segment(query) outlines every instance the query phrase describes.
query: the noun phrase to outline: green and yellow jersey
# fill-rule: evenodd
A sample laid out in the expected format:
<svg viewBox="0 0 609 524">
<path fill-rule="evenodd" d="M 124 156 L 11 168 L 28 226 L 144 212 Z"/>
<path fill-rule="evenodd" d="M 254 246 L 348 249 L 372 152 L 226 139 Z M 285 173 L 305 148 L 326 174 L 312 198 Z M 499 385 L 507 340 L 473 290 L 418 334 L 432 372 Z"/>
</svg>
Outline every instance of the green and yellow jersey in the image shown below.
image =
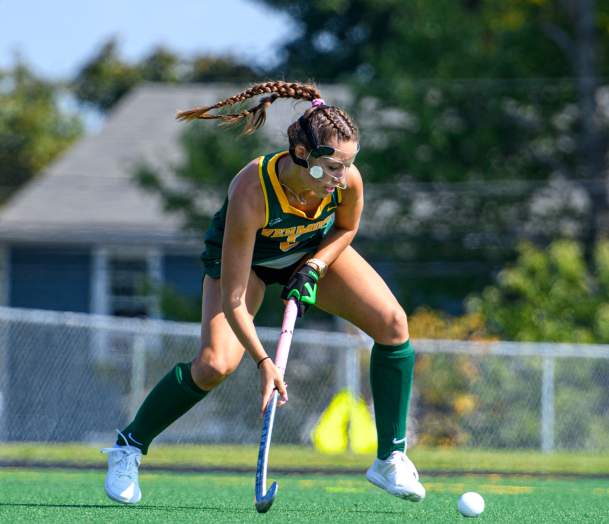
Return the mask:
<svg viewBox="0 0 609 524">
<path fill-rule="evenodd" d="M 314 214 L 310 217 L 300 210 L 290 205 L 287 197 L 278 179 L 276 168 L 279 159 L 289 153 L 286 151 L 265 155 L 259 159 L 259 178 L 265 201 L 266 215 L 264 227 L 257 231 L 253 255 L 252 265 L 279 269 L 287 267 L 295 263 L 306 254 L 315 252 L 319 245 L 334 223 L 335 210 L 342 200 L 341 190 L 337 189 L 322 200 Z M 222 207 L 214 216 L 205 237 L 205 250 L 201 257 L 205 267 L 206 274 L 213 278 L 219 278 L 220 274 L 222 245 L 228 204 L 228 198 L 226 198 Z"/>
</svg>

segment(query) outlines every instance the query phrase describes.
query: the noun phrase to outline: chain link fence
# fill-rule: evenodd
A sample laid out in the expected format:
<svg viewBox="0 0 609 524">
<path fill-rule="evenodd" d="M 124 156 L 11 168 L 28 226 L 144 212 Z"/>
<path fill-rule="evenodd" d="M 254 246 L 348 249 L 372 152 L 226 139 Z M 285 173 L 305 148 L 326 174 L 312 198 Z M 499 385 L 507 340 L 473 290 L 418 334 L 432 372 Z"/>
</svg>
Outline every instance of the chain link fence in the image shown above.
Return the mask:
<svg viewBox="0 0 609 524">
<path fill-rule="evenodd" d="M 522 448 L 599 450 L 609 448 L 609 346 L 416 340 L 418 356 L 409 430 L 411 443 L 492 448 Z M 189 361 L 199 349 L 199 325 L 193 324 L 115 318 L 67 313 L 0 308 L 0 441 L 50 441 L 112 442 L 114 429 L 126 426 L 151 388 L 178 361 Z M 335 394 L 347 387 L 356 398 L 362 396 L 371 407 L 368 374 L 370 340 L 363 335 L 296 329 L 286 376 L 290 394 L 290 404 L 279 411 L 273 442 L 309 445 L 311 431 Z M 156 440 L 163 442 L 179 442 L 253 444 L 259 441 L 259 377 L 254 365 L 246 356 L 240 368 L 190 412 L 171 426 Z M 273 354 L 279 330 L 259 327 L 258 332 L 267 350 Z"/>
</svg>

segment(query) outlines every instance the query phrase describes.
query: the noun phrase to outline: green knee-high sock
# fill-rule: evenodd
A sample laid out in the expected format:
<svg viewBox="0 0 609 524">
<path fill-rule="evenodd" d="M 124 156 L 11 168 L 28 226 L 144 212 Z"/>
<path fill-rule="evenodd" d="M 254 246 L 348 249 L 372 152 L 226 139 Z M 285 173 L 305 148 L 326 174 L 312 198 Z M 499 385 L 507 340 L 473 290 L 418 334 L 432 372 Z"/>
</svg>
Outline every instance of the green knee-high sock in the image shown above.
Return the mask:
<svg viewBox="0 0 609 524">
<path fill-rule="evenodd" d="M 411 342 L 409 340 L 402 344 L 391 346 L 375 343 L 372 349 L 370 368 L 370 377 L 375 413 L 378 443 L 377 455 L 379 459 L 385 459 L 395 450 L 404 451 L 406 446 L 406 421 L 413 378 L 415 355 Z"/>
<path fill-rule="evenodd" d="M 180 363 L 164 376 L 148 395 L 139 409 L 134 419 L 121 433 L 127 438 L 130 445 L 140 448 L 143 454 L 147 454 L 148 448 L 153 439 L 172 423 L 185 413 L 206 396 L 208 392 L 201 389 L 195 384 L 191 374 L 191 363 Z M 125 445 L 123 439 L 119 436 L 116 444 Z"/>
</svg>

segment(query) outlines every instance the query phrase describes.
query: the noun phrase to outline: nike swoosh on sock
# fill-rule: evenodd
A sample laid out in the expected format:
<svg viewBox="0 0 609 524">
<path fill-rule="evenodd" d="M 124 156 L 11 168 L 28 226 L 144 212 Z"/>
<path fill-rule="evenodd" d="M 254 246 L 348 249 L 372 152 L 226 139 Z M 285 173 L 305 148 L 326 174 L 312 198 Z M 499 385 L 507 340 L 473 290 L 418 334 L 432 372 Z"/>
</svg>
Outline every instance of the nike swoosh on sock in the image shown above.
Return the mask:
<svg viewBox="0 0 609 524">
<path fill-rule="evenodd" d="M 130 440 L 139 445 L 145 445 L 141 442 L 140 442 L 133 437 L 131 431 L 127 436 L 129 440 Z"/>
</svg>

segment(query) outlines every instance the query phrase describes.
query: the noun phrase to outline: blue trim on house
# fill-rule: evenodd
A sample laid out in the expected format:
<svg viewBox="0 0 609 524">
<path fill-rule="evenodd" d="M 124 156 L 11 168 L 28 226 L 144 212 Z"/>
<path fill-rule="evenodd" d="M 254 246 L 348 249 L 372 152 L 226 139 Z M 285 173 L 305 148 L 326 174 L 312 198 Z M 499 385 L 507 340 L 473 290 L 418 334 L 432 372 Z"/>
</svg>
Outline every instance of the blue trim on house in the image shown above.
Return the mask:
<svg viewBox="0 0 609 524">
<path fill-rule="evenodd" d="M 89 250 L 64 247 L 50 247 L 10 246 L 10 290 L 9 305 L 15 307 L 81 312 L 89 312 L 90 304 L 90 288 L 92 256 Z"/>
<path fill-rule="evenodd" d="M 164 257 L 163 265 L 164 271 L 164 284 L 186 297 L 195 298 L 199 297 L 201 291 L 202 267 L 199 257 L 196 255 L 168 255 Z"/>
</svg>

